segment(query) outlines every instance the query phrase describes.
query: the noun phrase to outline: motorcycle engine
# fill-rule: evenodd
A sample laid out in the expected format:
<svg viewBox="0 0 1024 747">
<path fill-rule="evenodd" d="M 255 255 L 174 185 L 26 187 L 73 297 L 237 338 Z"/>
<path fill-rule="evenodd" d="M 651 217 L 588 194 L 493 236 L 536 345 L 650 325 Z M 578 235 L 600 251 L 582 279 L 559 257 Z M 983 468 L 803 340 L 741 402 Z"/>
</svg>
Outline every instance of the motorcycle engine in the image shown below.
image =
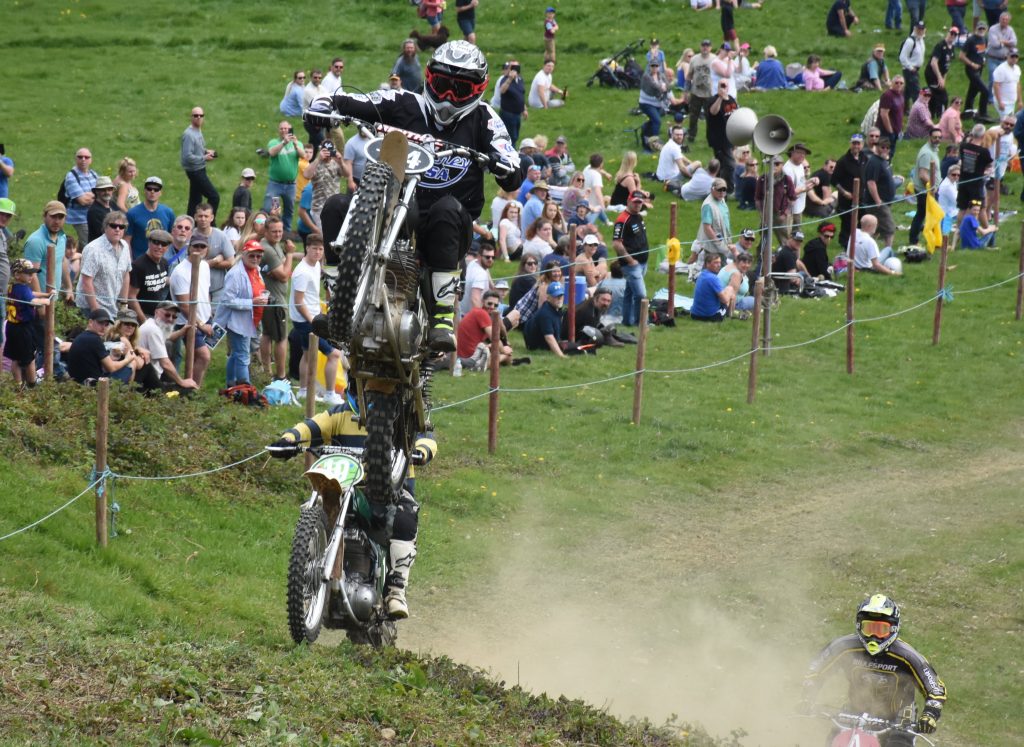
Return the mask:
<svg viewBox="0 0 1024 747">
<path fill-rule="evenodd" d="M 375 575 L 377 555 L 376 550 L 364 533 L 356 529 L 348 529 L 345 533 L 345 552 L 344 557 L 345 591 L 355 616 L 361 621 L 369 620 L 373 610 L 380 600 L 375 585 Z"/>
</svg>

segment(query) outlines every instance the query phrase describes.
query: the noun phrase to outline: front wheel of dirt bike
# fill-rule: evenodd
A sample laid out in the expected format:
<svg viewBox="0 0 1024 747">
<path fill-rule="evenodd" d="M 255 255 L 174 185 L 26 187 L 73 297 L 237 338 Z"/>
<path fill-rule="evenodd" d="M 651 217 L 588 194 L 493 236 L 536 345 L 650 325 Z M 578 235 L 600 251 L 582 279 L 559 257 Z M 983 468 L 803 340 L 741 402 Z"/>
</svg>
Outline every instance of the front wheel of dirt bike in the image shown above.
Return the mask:
<svg viewBox="0 0 1024 747">
<path fill-rule="evenodd" d="M 390 166 L 377 162 L 368 162 L 358 189 L 351 202 L 345 222 L 347 226 L 343 245 L 340 249 L 337 279 L 328 314 L 329 329 L 334 342 L 345 345 L 350 342 L 367 303 L 374 274 L 371 266 L 373 255 L 381 241 L 388 222 L 388 212 L 398 185 Z"/>
<path fill-rule="evenodd" d="M 367 437 L 365 443 L 365 451 L 367 464 L 366 487 L 367 497 L 373 502 L 389 505 L 397 501 L 409 471 L 409 456 L 412 436 L 409 432 L 409 420 L 405 415 L 405 407 L 397 393 L 389 394 L 371 391 L 366 393 L 367 407 Z"/>
<path fill-rule="evenodd" d="M 329 529 L 327 517 L 320 505 L 302 509 L 294 534 L 289 564 L 287 590 L 288 623 L 292 639 L 297 643 L 313 643 L 317 638 L 321 628 L 329 594 L 328 582 L 323 579 L 323 565 L 327 550 Z"/>
</svg>

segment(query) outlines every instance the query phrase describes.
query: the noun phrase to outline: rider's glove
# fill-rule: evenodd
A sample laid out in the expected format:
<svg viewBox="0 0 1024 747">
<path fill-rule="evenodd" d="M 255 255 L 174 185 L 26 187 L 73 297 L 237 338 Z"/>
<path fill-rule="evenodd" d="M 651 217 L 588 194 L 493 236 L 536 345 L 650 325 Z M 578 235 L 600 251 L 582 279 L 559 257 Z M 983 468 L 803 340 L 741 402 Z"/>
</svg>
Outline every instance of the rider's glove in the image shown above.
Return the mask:
<svg viewBox="0 0 1024 747">
<path fill-rule="evenodd" d="M 332 103 L 329 98 L 321 98 L 312 102 L 310 106 L 303 114 L 303 120 L 313 126 L 317 127 L 332 128 L 336 123 L 331 117 L 334 111 Z"/>
<path fill-rule="evenodd" d="M 298 445 L 293 442 L 283 439 L 279 439 L 268 446 L 268 450 L 271 456 L 280 459 L 290 459 L 299 453 Z"/>
<path fill-rule="evenodd" d="M 937 716 L 934 714 L 926 710 L 920 718 L 917 724 L 917 731 L 922 734 L 931 734 L 935 732 L 937 727 Z"/>
<path fill-rule="evenodd" d="M 492 152 L 488 154 L 488 170 L 493 174 L 500 177 L 509 176 L 512 172 L 512 167 L 504 160 L 500 154 Z"/>
</svg>

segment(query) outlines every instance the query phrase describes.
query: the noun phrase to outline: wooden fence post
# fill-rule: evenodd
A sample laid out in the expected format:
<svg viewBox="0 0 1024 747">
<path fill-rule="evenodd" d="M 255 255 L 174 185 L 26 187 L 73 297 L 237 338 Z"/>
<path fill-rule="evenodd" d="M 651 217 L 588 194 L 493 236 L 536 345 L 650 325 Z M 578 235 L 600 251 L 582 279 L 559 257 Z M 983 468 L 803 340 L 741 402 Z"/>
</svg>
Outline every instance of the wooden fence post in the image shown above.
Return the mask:
<svg viewBox="0 0 1024 747">
<path fill-rule="evenodd" d="M 201 261 L 197 253 L 196 260 L 192 263 L 187 322 L 186 345 L 185 378 L 192 379 L 194 370 L 194 357 L 196 341 L 197 308 L 198 288 Z M 192 251 L 190 246 L 188 261 L 192 261 Z"/>
<path fill-rule="evenodd" d="M 856 236 L 859 229 L 859 211 L 860 179 L 855 179 L 853 183 L 853 193 L 850 235 L 848 241 L 848 274 L 846 308 L 847 331 L 846 338 L 846 368 L 848 374 L 852 374 L 854 370 L 854 329 L 855 307 L 855 266 Z"/>
<path fill-rule="evenodd" d="M 45 309 L 43 353 L 44 378 L 49 380 L 54 378 L 54 359 L 55 319 L 56 305 L 59 300 L 59 296 L 55 294 L 50 300 L 50 304 Z M 46 287 L 40 289 L 45 292 L 56 288 L 55 275 L 55 247 L 54 243 L 47 243 L 47 280 Z"/>
<path fill-rule="evenodd" d="M 315 415 L 317 383 L 316 376 L 318 357 L 318 349 L 319 337 L 311 331 L 308 335 L 308 345 L 306 365 L 306 399 L 304 405 L 305 418 L 311 418 Z M 309 469 L 315 461 L 315 456 L 307 451 L 305 455 L 306 468 Z"/>
<path fill-rule="evenodd" d="M 97 394 L 97 416 L 95 442 L 95 475 L 100 481 L 96 486 L 95 515 L 97 544 L 102 547 L 106 547 L 108 542 L 106 480 L 104 476 L 107 469 L 107 457 L 109 414 L 109 401 L 110 379 L 105 377 L 99 379 L 96 386 Z"/>
<path fill-rule="evenodd" d="M 1019 322 L 1022 318 L 1022 305 L 1024 305 L 1024 224 L 1022 224 L 1021 231 L 1021 239 L 1019 251 L 1019 259 L 1017 291 L 1016 301 L 1015 318 Z"/>
<path fill-rule="evenodd" d="M 941 331 L 941 321 L 943 305 L 943 297 L 942 293 L 945 283 L 949 243 L 948 236 L 944 235 L 942 241 L 940 252 L 940 259 L 938 277 L 938 294 L 936 300 L 933 329 L 933 337 L 932 342 L 934 346 L 939 343 Z"/>
<path fill-rule="evenodd" d="M 639 337 L 637 350 L 636 369 L 634 384 L 634 396 L 632 416 L 632 423 L 637 426 L 640 421 L 643 390 L 643 373 L 645 366 L 645 358 L 648 329 L 648 313 L 649 303 L 647 298 L 641 300 L 640 307 Z"/>
<path fill-rule="evenodd" d="M 496 308 L 490 312 L 491 320 L 490 389 L 488 415 L 488 452 L 492 454 L 496 453 L 498 430 L 497 424 L 499 408 L 499 395 L 500 377 L 499 373 L 501 350 L 501 336 L 502 320 Z"/>
</svg>

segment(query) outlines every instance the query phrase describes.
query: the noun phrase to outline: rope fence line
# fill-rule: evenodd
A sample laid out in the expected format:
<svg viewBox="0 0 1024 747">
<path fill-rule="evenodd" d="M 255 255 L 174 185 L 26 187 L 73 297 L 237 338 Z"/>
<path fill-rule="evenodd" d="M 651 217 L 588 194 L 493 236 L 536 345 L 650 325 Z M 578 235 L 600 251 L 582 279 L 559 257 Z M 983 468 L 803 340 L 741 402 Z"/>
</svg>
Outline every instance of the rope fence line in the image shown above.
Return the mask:
<svg viewBox="0 0 1024 747">
<path fill-rule="evenodd" d="M 21 528 L 0 537 L 0 541 L 3 541 L 30 530 L 69 507 L 87 493 L 93 489 L 106 479 L 107 475 L 102 473 L 93 483 L 89 485 L 80 493 L 55 510 L 35 521 Z"/>
</svg>

